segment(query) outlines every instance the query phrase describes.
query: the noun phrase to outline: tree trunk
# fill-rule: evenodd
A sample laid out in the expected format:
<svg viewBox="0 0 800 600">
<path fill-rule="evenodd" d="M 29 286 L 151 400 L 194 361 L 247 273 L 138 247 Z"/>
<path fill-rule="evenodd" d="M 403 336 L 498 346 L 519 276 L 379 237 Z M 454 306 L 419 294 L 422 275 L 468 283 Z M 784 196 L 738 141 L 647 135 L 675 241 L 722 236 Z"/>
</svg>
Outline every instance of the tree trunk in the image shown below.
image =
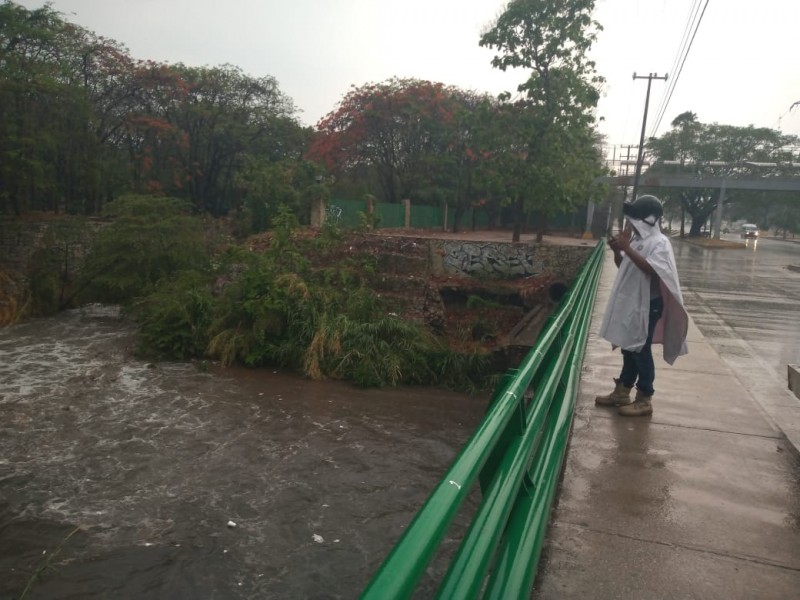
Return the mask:
<svg viewBox="0 0 800 600">
<path fill-rule="evenodd" d="M 519 242 L 521 235 L 523 212 L 523 202 L 522 198 L 518 198 L 515 202 L 514 209 L 514 225 L 512 237 L 512 242 Z"/>
<path fill-rule="evenodd" d="M 459 233 L 459 224 L 464 212 L 463 206 L 459 204 L 456 204 L 453 217 L 453 222 L 452 233 Z"/>
<path fill-rule="evenodd" d="M 537 228 L 536 242 L 540 244 L 543 240 L 543 237 L 546 231 L 547 225 L 547 221 L 545 216 L 542 216 L 539 222 L 539 226 Z"/>
<path fill-rule="evenodd" d="M 703 226 L 706 220 L 696 219 L 693 218 L 692 223 L 690 228 L 689 237 L 697 237 L 701 235 Z"/>
</svg>

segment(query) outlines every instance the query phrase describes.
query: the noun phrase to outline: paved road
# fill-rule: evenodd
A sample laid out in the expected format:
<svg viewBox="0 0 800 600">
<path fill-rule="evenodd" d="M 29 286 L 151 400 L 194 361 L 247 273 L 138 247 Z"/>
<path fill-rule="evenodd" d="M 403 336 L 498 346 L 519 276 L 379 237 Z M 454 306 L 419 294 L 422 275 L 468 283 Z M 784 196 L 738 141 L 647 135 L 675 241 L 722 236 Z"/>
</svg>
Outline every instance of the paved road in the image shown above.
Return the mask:
<svg viewBox="0 0 800 600">
<path fill-rule="evenodd" d="M 800 364 L 800 273 L 789 270 L 787 265 L 800 265 L 800 243 L 765 238 L 757 241 L 749 240 L 745 249 L 707 249 L 676 240 L 674 248 L 687 308 L 703 335 L 733 372 L 741 385 L 753 395 L 774 422 L 787 436 L 796 448 L 800 448 L 800 401 L 787 390 L 787 364 Z"/>
</svg>

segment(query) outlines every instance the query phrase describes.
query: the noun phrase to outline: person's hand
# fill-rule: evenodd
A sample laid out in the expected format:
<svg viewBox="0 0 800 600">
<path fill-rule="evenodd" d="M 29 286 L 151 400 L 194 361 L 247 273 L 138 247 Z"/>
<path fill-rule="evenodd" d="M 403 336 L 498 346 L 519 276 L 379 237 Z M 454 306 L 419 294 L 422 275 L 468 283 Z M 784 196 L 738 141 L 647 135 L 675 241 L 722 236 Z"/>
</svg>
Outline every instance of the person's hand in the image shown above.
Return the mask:
<svg viewBox="0 0 800 600">
<path fill-rule="evenodd" d="M 625 228 L 618 237 L 609 239 L 608 243 L 614 252 L 623 252 L 630 248 L 630 242 L 632 235 L 632 231 L 630 227 L 626 226 Z"/>
</svg>

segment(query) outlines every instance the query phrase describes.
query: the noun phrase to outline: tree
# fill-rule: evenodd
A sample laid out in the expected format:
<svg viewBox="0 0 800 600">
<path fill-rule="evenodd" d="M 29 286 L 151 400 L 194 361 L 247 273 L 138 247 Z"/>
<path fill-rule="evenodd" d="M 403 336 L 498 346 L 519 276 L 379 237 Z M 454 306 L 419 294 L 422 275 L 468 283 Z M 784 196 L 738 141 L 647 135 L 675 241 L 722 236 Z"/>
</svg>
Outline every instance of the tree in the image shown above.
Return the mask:
<svg viewBox="0 0 800 600">
<path fill-rule="evenodd" d="M 22 213 L 31 210 L 77 213 L 96 213 L 105 199 L 119 192 L 128 175 L 119 143 L 125 117 L 132 101 L 133 62 L 120 45 L 65 21 L 47 5 L 40 9 L 29 11 L 7 0 L 0 7 L 0 114 L 0 195 L 4 202 L 4 212 Z"/>
<path fill-rule="evenodd" d="M 82 268 L 82 281 L 79 289 L 85 300 L 125 304 L 154 290 L 159 285 L 183 272 L 206 272 L 209 268 L 209 253 L 200 219 L 190 215 L 190 208 L 185 200 L 150 196 L 124 196 L 106 205 L 104 213 L 114 221 L 98 233 Z"/>
<path fill-rule="evenodd" d="M 311 160 L 319 162 L 337 176 L 347 176 L 366 172 L 374 175 L 386 201 L 395 203 L 405 198 L 432 195 L 431 184 L 439 173 L 442 158 L 449 160 L 455 114 L 458 109 L 459 91 L 439 83 L 410 79 L 394 78 L 382 83 L 365 85 L 351 90 L 336 109 L 317 124 L 318 134 L 312 143 L 307 156 Z"/>
<path fill-rule="evenodd" d="M 64 83 L 64 77 L 67 67 L 60 50 L 68 33 L 57 14 L 48 5 L 31 12 L 11 2 L 4 2 L 0 7 L 0 64 L 2 68 L 0 80 L 0 193 L 5 209 L 18 215 L 33 208 L 40 208 L 36 200 L 47 196 L 51 209 L 57 194 L 53 174 L 54 157 L 63 138 L 64 129 L 61 118 L 74 111 L 69 110 L 76 100 Z"/>
<path fill-rule="evenodd" d="M 281 92 L 274 77 L 250 77 L 232 65 L 196 68 L 132 59 L 121 45 L 64 20 L 50 5 L 31 11 L 6 0 L 0 6 L 0 212 L 20 214 L 33 210 L 93 214 L 99 213 L 104 203 L 127 192 L 165 195 L 190 199 L 196 211 L 222 215 L 242 200 L 235 183 L 248 155 L 269 161 L 301 160 L 310 132 L 296 122 L 292 101 Z"/>
<path fill-rule="evenodd" d="M 648 172 L 654 174 L 682 173 L 710 177 L 775 176 L 787 173 L 782 164 L 791 163 L 794 159 L 790 148 L 798 143 L 798 137 L 784 135 L 775 130 L 750 126 L 744 127 L 716 124 L 705 124 L 698 122 L 694 113 L 684 112 L 673 120 L 671 130 L 660 137 L 649 140 L 647 147 L 655 162 Z M 717 207 L 720 190 L 707 188 L 681 188 L 666 191 L 662 194 L 669 201 L 677 200 L 692 218 L 689 236 L 699 236 L 703 226 Z M 728 203 L 742 208 L 749 206 L 750 210 L 739 213 L 757 215 L 756 206 L 765 205 L 765 196 L 758 192 L 737 191 L 728 193 Z M 759 220 L 762 226 L 766 224 L 767 216 L 762 216 Z M 775 165 L 767 167 L 760 165 Z"/>
<path fill-rule="evenodd" d="M 584 201 L 600 164 L 592 128 L 594 121 L 593 111 L 599 98 L 597 86 L 602 80 L 595 75 L 594 64 L 586 55 L 601 28 L 591 17 L 594 0 L 566 0 L 559 2 L 544 0 L 512 0 L 490 29 L 483 34 L 479 44 L 499 51 L 492 61 L 493 66 L 504 71 L 510 68 L 530 69 L 530 76 L 516 88 L 521 95 L 510 111 L 516 115 L 509 157 L 513 156 L 511 174 L 522 179 L 511 193 L 510 201 L 515 209 L 514 241 L 518 241 L 525 213 L 536 210 L 543 217 L 569 209 L 578 201 Z M 508 100 L 512 95 L 506 94 L 501 98 Z M 537 234 L 540 240 L 543 226 Z"/>
<path fill-rule="evenodd" d="M 290 99 L 281 92 L 275 79 L 268 76 L 256 78 L 245 75 L 238 67 L 228 65 L 212 68 L 192 68 L 177 64 L 175 68 L 188 87 L 186 102 L 168 114 L 168 119 L 186 135 L 186 144 L 178 147 L 177 158 L 189 175 L 187 182 L 190 196 L 197 209 L 206 210 L 216 215 L 225 214 L 231 207 L 236 173 L 241 166 L 243 157 L 262 139 L 273 137 L 280 131 L 281 119 L 288 119 L 295 111 Z"/>
<path fill-rule="evenodd" d="M 290 209 L 298 218 L 298 222 L 307 223 L 310 215 L 312 197 L 327 197 L 328 191 L 327 186 L 317 181 L 318 171 L 313 164 L 306 161 L 288 159 L 277 161 L 267 160 L 261 156 L 247 156 L 235 182 L 243 197 L 242 212 L 244 230 L 248 233 L 257 233 L 273 227 L 273 221 L 281 208 Z"/>
</svg>

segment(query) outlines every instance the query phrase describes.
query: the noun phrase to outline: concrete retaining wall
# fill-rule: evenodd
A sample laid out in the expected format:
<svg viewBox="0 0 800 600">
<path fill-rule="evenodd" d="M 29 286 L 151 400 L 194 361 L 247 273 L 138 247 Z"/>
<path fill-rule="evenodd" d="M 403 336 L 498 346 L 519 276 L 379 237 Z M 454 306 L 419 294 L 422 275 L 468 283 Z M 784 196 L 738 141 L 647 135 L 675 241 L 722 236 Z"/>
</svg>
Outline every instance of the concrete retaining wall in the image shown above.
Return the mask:
<svg viewBox="0 0 800 600">
<path fill-rule="evenodd" d="M 432 252 L 432 265 L 434 273 L 496 278 L 519 278 L 549 274 L 570 283 L 593 250 L 591 246 L 571 246 L 493 242 L 451 241 L 430 240 Z"/>
</svg>

